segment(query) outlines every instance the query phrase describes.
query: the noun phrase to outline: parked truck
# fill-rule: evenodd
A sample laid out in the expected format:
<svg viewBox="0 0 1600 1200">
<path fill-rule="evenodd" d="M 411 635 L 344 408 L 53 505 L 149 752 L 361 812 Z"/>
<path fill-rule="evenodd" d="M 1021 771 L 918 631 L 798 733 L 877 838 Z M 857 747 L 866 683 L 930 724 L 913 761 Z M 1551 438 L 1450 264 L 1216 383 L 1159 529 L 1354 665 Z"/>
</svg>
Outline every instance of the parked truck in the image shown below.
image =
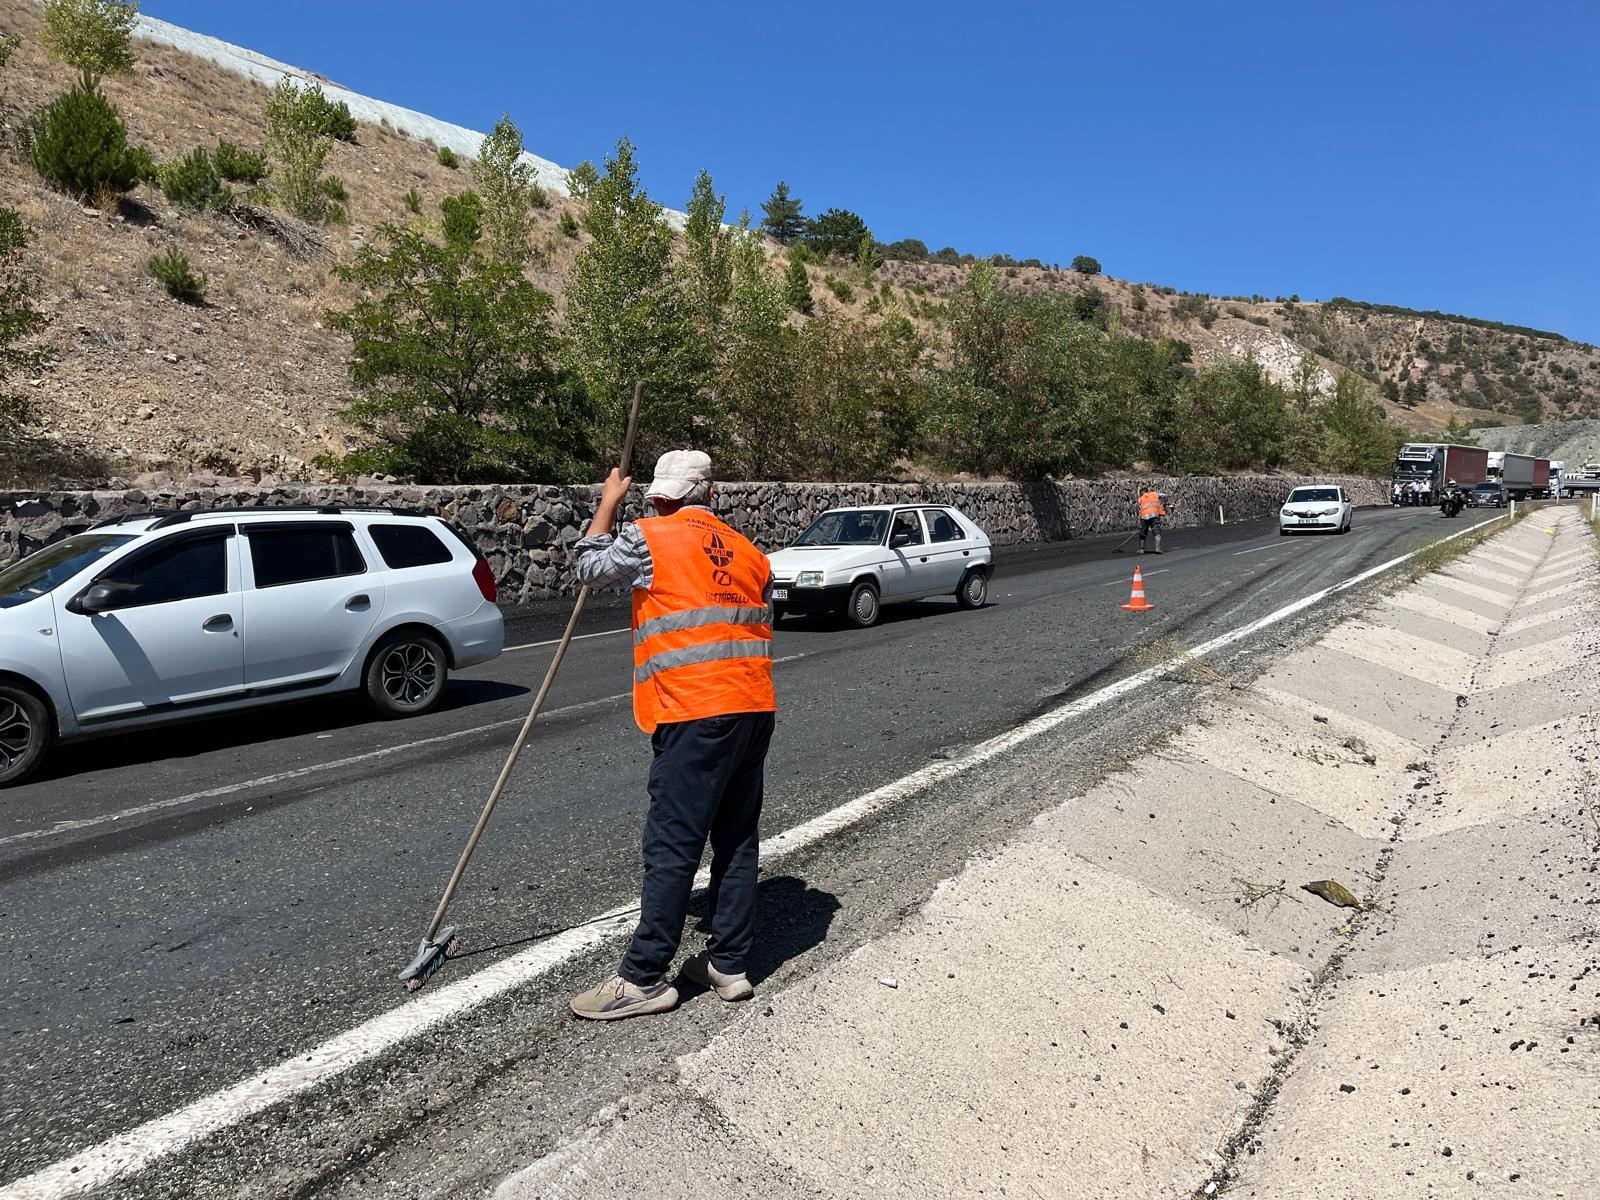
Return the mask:
<svg viewBox="0 0 1600 1200">
<path fill-rule="evenodd" d="M 1419 482 L 1425 492 L 1421 502 L 1428 505 L 1440 503 L 1451 484 L 1463 492 L 1488 478 L 1487 470 L 1489 451 L 1481 447 L 1430 443 L 1404 444 L 1398 452 L 1392 471 L 1392 482 L 1404 491 Z"/>
<path fill-rule="evenodd" d="M 1510 452 L 1492 451 L 1487 454 L 1486 478 L 1502 483 L 1508 498 L 1522 500 L 1545 494 L 1549 486 L 1550 463 L 1548 459 Z"/>
</svg>

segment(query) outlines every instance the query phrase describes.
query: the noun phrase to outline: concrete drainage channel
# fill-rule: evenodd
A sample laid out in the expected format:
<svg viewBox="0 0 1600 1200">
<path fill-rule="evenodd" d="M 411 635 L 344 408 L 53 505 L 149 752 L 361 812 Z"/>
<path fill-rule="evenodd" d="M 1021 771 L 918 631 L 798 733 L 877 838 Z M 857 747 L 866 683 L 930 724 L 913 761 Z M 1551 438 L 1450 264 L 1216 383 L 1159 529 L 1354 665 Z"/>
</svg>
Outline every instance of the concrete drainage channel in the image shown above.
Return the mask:
<svg viewBox="0 0 1600 1200">
<path fill-rule="evenodd" d="M 1600 646 L 1600 584 L 1591 534 L 1570 510 L 1544 510 L 1287 656 L 1243 687 L 1218 688 L 1190 726 L 1082 794 L 1053 795 L 1052 737 L 1026 749 L 1041 795 L 1056 802 L 1025 831 L 943 884 L 903 925 L 783 991 L 764 997 L 668 1078 L 612 1105 L 577 1139 L 500 1184 L 499 1197 L 609 1196 L 619 1179 L 648 1178 L 661 1197 L 713 1193 L 769 1195 L 1287 1196 L 1465 1194 L 1490 1184 L 1578 1198 L 1600 1171 L 1600 967 L 1596 952 L 1600 818 L 1593 762 L 1600 683 L 1576 668 Z M 1360 906 L 1336 907 L 1338 888 L 1303 889 L 1318 880 L 1343 884 Z"/>
</svg>

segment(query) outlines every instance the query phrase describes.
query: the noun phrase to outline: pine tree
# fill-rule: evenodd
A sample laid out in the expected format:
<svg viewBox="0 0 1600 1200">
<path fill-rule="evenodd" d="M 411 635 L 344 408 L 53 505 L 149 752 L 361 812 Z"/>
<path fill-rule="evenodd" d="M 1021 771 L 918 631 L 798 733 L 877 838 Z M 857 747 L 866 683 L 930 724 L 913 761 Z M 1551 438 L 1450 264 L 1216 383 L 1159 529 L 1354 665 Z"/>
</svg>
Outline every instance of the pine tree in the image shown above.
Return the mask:
<svg viewBox="0 0 1600 1200">
<path fill-rule="evenodd" d="M 814 303 L 808 271 L 803 261 L 797 257 L 791 257 L 785 275 L 784 295 L 787 302 L 795 310 L 803 314 L 810 315 L 814 309 Z"/>
<path fill-rule="evenodd" d="M 36 119 L 30 155 L 35 169 L 51 185 L 74 196 L 91 199 L 102 193 L 129 191 L 139 180 L 141 159 L 127 147 L 126 129 L 112 105 L 98 89 L 80 84 L 45 106 Z"/>
<path fill-rule="evenodd" d="M 789 245 L 801 237 L 807 226 L 803 213 L 802 200 L 791 197 L 787 183 L 780 180 L 771 196 L 762 206 L 764 215 L 761 228 L 764 233 L 785 245 Z"/>
</svg>

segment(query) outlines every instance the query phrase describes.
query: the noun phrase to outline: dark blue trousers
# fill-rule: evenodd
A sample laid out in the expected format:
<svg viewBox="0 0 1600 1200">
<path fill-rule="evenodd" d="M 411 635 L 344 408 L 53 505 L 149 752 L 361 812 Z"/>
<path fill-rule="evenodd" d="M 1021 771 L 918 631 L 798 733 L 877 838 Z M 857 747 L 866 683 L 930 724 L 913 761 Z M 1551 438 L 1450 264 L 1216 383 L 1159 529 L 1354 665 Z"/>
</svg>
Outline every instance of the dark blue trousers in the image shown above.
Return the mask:
<svg viewBox="0 0 1600 1200">
<path fill-rule="evenodd" d="M 708 948 L 713 966 L 726 973 L 744 973 L 753 935 L 760 815 L 763 799 L 764 763 L 774 728 L 773 712 L 735 714 L 660 725 L 652 736 L 654 756 L 648 783 L 650 805 L 643 836 L 644 871 L 640 920 L 619 972 L 626 980 L 645 987 L 662 979 L 680 945 L 695 875 L 708 840 L 711 845 L 711 931 Z"/>
</svg>

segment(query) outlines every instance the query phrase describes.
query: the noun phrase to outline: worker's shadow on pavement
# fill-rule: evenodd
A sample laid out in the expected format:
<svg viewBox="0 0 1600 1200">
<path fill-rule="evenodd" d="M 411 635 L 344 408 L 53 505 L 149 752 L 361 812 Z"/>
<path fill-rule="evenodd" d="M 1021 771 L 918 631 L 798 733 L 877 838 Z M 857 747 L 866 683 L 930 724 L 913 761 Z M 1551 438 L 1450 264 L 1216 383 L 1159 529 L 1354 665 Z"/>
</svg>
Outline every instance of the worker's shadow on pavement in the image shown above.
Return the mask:
<svg viewBox="0 0 1600 1200">
<path fill-rule="evenodd" d="M 746 971 L 753 984 L 758 984 L 791 959 L 798 957 L 825 941 L 834 915 L 841 907 L 841 902 L 831 893 L 814 888 L 796 877 L 781 875 L 763 879 L 757 886 L 757 914 L 753 949 L 746 964 Z M 708 896 L 696 895 L 693 911 L 699 918 L 696 928 L 708 932 Z"/>
</svg>

